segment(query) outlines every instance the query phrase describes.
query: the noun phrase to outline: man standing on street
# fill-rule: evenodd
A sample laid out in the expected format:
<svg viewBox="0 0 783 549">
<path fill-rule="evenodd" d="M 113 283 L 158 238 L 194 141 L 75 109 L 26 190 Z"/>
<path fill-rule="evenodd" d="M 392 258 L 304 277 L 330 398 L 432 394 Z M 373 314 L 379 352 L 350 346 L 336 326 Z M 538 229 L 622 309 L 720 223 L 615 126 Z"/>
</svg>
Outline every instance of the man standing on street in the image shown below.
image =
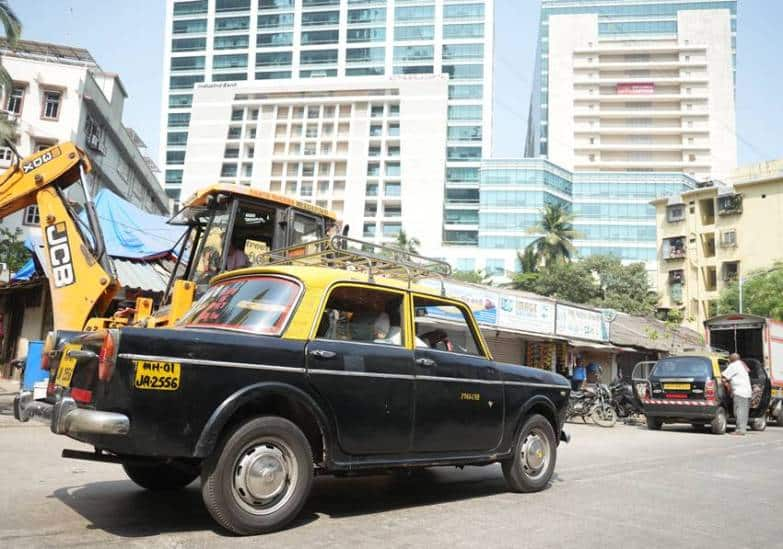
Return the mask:
<svg viewBox="0 0 783 549">
<path fill-rule="evenodd" d="M 740 358 L 739 354 L 734 353 L 729 356 L 730 363 L 726 369 L 722 372 L 722 377 L 730 383 L 734 406 L 734 414 L 736 421 L 736 429 L 733 434 L 736 435 L 745 435 L 747 427 L 748 421 L 750 400 L 752 393 L 751 385 L 747 367 Z"/>
<path fill-rule="evenodd" d="M 582 361 L 581 357 L 577 357 L 576 364 L 573 369 L 573 372 L 571 380 L 572 386 L 572 390 L 575 391 L 581 390 L 581 388 L 585 381 L 586 377 L 586 371 Z"/>
</svg>

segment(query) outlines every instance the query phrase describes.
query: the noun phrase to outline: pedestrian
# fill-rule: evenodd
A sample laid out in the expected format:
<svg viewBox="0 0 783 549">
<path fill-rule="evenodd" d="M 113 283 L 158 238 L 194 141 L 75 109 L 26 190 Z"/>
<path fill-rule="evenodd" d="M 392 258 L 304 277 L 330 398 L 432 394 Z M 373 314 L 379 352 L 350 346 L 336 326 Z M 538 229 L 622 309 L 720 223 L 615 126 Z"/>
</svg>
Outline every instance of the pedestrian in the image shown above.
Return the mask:
<svg viewBox="0 0 783 549">
<path fill-rule="evenodd" d="M 736 435 L 745 435 L 748 422 L 750 399 L 752 395 L 751 383 L 748 373 L 748 368 L 737 353 L 734 353 L 729 356 L 730 363 L 726 369 L 722 372 L 722 377 L 730 383 L 733 400 L 736 429 L 733 434 Z"/>
<path fill-rule="evenodd" d="M 586 378 L 586 370 L 583 364 L 581 357 L 577 357 L 576 364 L 573 369 L 573 372 L 571 380 L 572 386 L 572 390 L 576 391 L 580 390 Z"/>
</svg>

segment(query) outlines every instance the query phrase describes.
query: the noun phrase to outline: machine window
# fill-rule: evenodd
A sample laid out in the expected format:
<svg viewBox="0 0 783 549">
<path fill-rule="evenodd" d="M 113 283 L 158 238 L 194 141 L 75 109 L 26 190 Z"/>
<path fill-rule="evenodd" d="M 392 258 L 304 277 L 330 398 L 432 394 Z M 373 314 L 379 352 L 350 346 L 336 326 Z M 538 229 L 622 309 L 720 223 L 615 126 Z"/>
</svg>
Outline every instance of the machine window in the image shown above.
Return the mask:
<svg viewBox="0 0 783 549">
<path fill-rule="evenodd" d="M 403 346 L 402 320 L 404 317 L 403 294 L 367 288 L 351 286 L 343 286 L 334 289 L 329 297 L 316 334 L 316 338 Z"/>
</svg>

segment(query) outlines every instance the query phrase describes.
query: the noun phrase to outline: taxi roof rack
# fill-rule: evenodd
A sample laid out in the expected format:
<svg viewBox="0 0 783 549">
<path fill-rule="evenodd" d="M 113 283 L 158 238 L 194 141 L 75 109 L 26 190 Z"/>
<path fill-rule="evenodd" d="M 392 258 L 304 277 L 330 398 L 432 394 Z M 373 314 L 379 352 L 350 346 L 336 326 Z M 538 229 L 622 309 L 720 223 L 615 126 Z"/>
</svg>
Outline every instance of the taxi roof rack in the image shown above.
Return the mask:
<svg viewBox="0 0 783 549">
<path fill-rule="evenodd" d="M 427 257 L 392 246 L 378 244 L 341 235 L 336 235 L 329 238 L 304 244 L 300 244 L 268 252 L 259 259 L 258 263 L 268 265 L 292 265 L 317 266 L 366 272 L 370 281 L 374 281 L 374 276 L 378 275 L 407 280 L 409 287 L 413 280 L 428 278 L 440 279 L 442 292 L 445 291 L 442 280 L 451 275 L 451 266 L 445 261 Z"/>
</svg>

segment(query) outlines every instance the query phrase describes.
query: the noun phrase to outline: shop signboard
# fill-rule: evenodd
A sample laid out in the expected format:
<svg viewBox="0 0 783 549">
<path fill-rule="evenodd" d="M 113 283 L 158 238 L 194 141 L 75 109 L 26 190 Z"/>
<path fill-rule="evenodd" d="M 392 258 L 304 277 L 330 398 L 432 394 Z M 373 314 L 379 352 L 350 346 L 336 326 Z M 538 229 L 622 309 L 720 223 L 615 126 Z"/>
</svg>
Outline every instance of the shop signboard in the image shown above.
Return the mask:
<svg viewBox="0 0 783 549">
<path fill-rule="evenodd" d="M 554 302 L 526 297 L 500 294 L 497 325 L 504 327 L 544 334 L 553 334 L 555 327 L 555 307 Z"/>
<path fill-rule="evenodd" d="M 647 82 L 645 83 L 618 83 L 616 86 L 616 93 L 619 95 L 649 95 L 655 93 L 655 84 L 651 82 Z"/>
<path fill-rule="evenodd" d="M 554 334 L 555 324 L 555 307 L 553 301 L 495 292 L 487 288 L 456 284 L 445 281 L 446 295 L 466 302 L 471 308 L 479 324 L 550 335 Z M 449 309 L 427 308 L 427 315 L 451 319 L 455 311 Z M 440 290 L 440 281 L 423 281 L 423 284 Z"/>
<path fill-rule="evenodd" d="M 558 303 L 556 310 L 556 334 L 560 336 L 596 341 L 607 341 L 607 332 L 601 311 L 585 309 L 566 305 Z"/>
</svg>

